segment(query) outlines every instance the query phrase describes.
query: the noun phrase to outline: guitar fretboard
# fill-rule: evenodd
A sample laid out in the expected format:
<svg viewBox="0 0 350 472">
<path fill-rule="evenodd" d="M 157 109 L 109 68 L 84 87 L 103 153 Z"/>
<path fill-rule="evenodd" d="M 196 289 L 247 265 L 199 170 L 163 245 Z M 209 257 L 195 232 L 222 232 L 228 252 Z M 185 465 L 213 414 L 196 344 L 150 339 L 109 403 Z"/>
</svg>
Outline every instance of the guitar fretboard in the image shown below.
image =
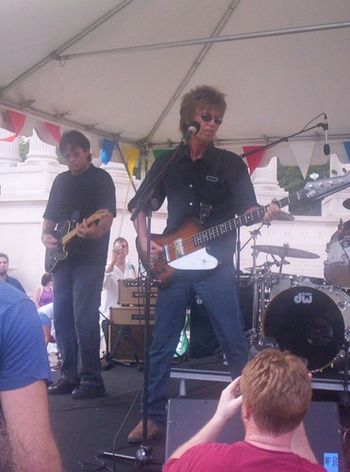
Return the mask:
<svg viewBox="0 0 350 472">
<path fill-rule="evenodd" d="M 248 226 L 255 223 L 259 222 L 263 218 L 267 211 L 268 205 L 257 208 L 257 209 L 250 212 L 224 222 L 217 225 L 204 230 L 200 232 L 193 236 L 193 243 L 196 247 L 200 246 L 225 234 L 233 231 L 238 228 L 242 226 Z M 284 207 L 291 203 L 291 198 L 288 196 L 278 201 L 274 202 L 280 208 Z"/>
</svg>

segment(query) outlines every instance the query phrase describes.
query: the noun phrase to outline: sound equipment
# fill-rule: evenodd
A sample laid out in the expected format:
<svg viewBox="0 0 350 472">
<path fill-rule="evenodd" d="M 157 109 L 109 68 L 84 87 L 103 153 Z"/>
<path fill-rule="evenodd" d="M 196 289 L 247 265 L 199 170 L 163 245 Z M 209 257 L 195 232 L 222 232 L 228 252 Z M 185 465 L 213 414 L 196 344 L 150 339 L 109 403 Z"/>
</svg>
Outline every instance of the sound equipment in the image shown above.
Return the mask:
<svg viewBox="0 0 350 472">
<path fill-rule="evenodd" d="M 143 307 L 131 307 L 110 308 L 110 320 L 108 340 L 108 350 L 110 359 L 123 362 L 138 362 L 144 360 L 144 316 Z M 154 322 L 154 307 L 152 307 L 150 317 L 150 340 Z"/>
<path fill-rule="evenodd" d="M 141 279 L 120 279 L 118 282 L 118 304 L 124 306 L 132 305 L 137 306 L 142 306 L 144 303 L 145 290 L 144 283 Z M 152 285 L 151 290 L 150 298 L 151 302 L 151 306 L 154 306 L 156 301 L 158 288 Z"/>
<path fill-rule="evenodd" d="M 126 362 L 140 362 L 144 361 L 144 325 L 132 326 L 111 324 L 109 327 L 109 344 L 108 349 L 110 358 L 115 361 Z M 149 328 L 152 332 L 152 327 Z"/>
<path fill-rule="evenodd" d="M 342 443 L 339 431 L 340 424 L 337 404 L 332 402 L 312 402 L 304 422 L 308 438 L 312 449 L 318 461 L 328 471 L 336 472 L 345 471 L 342 448 Z M 214 413 L 218 404 L 218 400 L 180 399 L 170 399 L 168 403 L 165 456 L 166 461 L 178 447 L 189 439 L 207 423 Z M 244 432 L 239 413 L 229 423 L 219 436 L 218 443 L 231 443 L 244 439 Z"/>
<path fill-rule="evenodd" d="M 116 324 L 123 325 L 144 325 L 144 310 L 143 306 L 130 306 L 126 307 L 110 307 L 110 318 L 111 322 Z M 154 325 L 155 315 L 155 311 L 154 307 L 151 307 L 150 314 L 150 325 Z"/>
<path fill-rule="evenodd" d="M 138 362 L 144 360 L 144 305 L 144 281 L 141 279 L 124 279 L 118 281 L 118 303 L 122 306 L 110 308 L 110 321 L 108 337 L 108 354 L 109 360 L 124 362 Z M 151 339 L 151 335 L 155 321 L 155 303 L 157 296 L 157 287 L 151 287 L 151 297 L 150 318 L 149 322 L 150 326 L 149 338 Z"/>
</svg>

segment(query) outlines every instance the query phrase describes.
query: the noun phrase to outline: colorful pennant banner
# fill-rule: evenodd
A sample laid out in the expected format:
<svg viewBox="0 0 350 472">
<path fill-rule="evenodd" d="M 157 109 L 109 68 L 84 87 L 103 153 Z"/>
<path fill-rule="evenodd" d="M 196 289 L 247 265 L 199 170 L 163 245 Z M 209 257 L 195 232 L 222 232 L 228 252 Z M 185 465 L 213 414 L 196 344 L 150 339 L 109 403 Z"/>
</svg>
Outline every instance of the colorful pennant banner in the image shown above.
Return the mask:
<svg viewBox="0 0 350 472">
<path fill-rule="evenodd" d="M 104 138 L 100 144 L 100 159 L 103 164 L 106 165 L 111 161 L 113 153 L 116 147 L 116 143 L 110 139 Z"/>
</svg>

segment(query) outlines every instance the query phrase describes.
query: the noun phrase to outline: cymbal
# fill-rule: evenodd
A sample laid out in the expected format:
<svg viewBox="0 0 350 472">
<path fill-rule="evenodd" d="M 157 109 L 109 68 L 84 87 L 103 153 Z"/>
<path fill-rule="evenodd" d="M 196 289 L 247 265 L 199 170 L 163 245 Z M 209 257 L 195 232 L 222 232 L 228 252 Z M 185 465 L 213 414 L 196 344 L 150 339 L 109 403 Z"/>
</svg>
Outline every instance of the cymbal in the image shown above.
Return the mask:
<svg viewBox="0 0 350 472">
<path fill-rule="evenodd" d="M 343 206 L 343 207 L 350 210 L 350 198 L 349 198 L 345 200 L 344 199 Z"/>
<path fill-rule="evenodd" d="M 289 257 L 300 258 L 304 258 L 315 259 L 321 257 L 314 253 L 307 251 L 289 247 L 288 245 L 281 246 L 265 245 L 256 245 L 251 248 L 258 251 L 278 256 L 282 258 Z"/>
</svg>

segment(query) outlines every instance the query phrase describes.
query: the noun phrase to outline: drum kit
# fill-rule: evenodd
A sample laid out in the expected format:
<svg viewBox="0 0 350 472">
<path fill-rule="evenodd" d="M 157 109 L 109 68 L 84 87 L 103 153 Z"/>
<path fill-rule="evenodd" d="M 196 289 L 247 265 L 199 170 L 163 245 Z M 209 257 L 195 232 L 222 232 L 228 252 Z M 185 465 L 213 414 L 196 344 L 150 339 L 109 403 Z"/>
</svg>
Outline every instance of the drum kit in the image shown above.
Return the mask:
<svg viewBox="0 0 350 472">
<path fill-rule="evenodd" d="M 265 245 L 256 245 L 259 229 L 251 232 L 253 243 L 252 247 L 253 265 L 250 276 L 253 287 L 253 308 L 252 329 L 248 332 L 251 345 L 257 347 L 265 343 L 277 346 L 281 349 L 289 351 L 304 359 L 310 371 L 317 372 L 329 367 L 348 375 L 350 347 L 350 220 L 345 223 L 340 221 L 338 229 L 332 236 L 326 248 L 327 259 L 324 263 L 324 279 L 310 278 L 282 273 L 284 266 L 289 264 L 288 258 L 315 259 L 321 257 L 315 253 L 290 247 L 287 243 L 283 246 Z M 257 267 L 256 262 L 259 253 L 267 254 L 267 262 Z M 281 217 L 287 222 L 294 218 L 285 212 Z M 345 208 L 350 209 L 350 198 L 343 203 Z M 273 267 L 277 267 L 279 271 L 273 271 Z"/>
</svg>

